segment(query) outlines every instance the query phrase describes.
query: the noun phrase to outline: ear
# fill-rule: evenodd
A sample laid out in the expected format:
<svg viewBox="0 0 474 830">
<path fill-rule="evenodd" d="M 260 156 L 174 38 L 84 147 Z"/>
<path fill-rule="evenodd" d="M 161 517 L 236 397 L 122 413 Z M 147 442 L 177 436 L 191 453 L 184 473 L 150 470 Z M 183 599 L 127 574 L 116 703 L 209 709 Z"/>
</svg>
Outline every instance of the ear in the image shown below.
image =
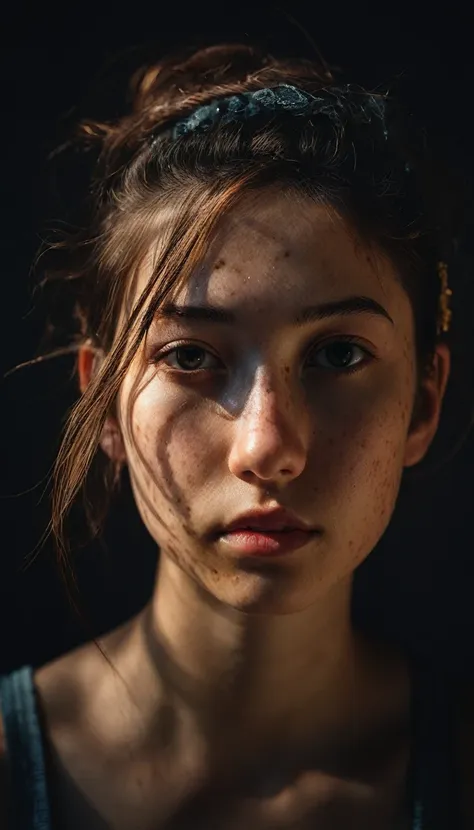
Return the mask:
<svg viewBox="0 0 474 830">
<path fill-rule="evenodd" d="M 126 463 L 127 459 L 120 429 L 118 422 L 115 416 L 109 414 L 106 419 L 100 441 L 101 448 L 110 459 L 120 464 Z M 84 343 L 79 349 L 77 366 L 78 370 L 80 391 L 84 393 L 102 361 L 104 356 L 102 351 L 94 347 L 89 343 Z"/>
<path fill-rule="evenodd" d="M 444 343 L 439 343 L 436 347 L 433 363 L 433 370 L 431 374 L 422 380 L 419 392 L 419 401 L 411 422 L 406 443 L 404 465 L 406 467 L 413 466 L 421 461 L 426 454 L 433 440 L 438 428 L 442 405 L 449 377 L 451 365 L 451 357 L 449 347 Z"/>
</svg>

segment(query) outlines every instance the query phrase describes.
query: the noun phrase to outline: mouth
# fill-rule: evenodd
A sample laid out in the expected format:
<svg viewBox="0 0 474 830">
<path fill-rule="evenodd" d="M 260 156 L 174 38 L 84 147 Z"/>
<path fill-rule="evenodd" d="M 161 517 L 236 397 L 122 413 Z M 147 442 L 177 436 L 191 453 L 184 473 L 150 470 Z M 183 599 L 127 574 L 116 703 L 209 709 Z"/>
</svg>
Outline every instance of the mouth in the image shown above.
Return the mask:
<svg viewBox="0 0 474 830">
<path fill-rule="evenodd" d="M 221 533 L 219 539 L 223 545 L 237 555 L 256 556 L 279 556 L 291 553 L 303 547 L 319 535 L 318 531 L 310 530 L 303 530 L 299 528 L 285 528 L 278 530 L 265 530 L 246 527 Z"/>
<path fill-rule="evenodd" d="M 320 529 L 312 526 L 295 513 L 277 504 L 265 507 L 257 506 L 238 515 L 230 522 L 218 530 L 216 537 L 228 550 L 237 555 L 242 554 L 249 556 L 272 556 L 292 552 L 302 547 L 321 533 Z"/>
</svg>

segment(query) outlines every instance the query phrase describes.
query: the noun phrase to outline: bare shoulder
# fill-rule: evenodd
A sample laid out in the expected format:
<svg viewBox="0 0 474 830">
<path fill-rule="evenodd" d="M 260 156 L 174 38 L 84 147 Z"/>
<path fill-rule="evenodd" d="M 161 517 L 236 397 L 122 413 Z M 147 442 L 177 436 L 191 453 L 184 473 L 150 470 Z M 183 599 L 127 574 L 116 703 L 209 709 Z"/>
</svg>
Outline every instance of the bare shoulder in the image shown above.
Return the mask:
<svg viewBox="0 0 474 830">
<path fill-rule="evenodd" d="M 48 744 L 56 749 L 58 757 L 62 760 L 64 737 L 74 736 L 65 744 L 74 746 L 80 743 L 77 737 L 80 732 L 79 726 L 87 688 L 94 688 L 94 684 L 90 681 L 91 675 L 97 678 L 97 673 L 94 669 L 94 657 L 97 650 L 88 643 L 36 669 L 33 674 L 35 691 L 43 728 L 47 735 Z M 0 830 L 8 830 L 9 770 L 5 730 L 0 706 Z M 56 791 L 62 780 L 56 773 L 56 766 L 54 766 L 54 777 L 50 783 L 56 798 Z"/>
<path fill-rule="evenodd" d="M 34 684 L 37 702 L 45 735 L 53 756 L 69 774 L 74 777 L 74 771 L 84 766 L 84 759 L 99 758 L 100 754 L 109 751 L 111 742 L 115 746 L 116 709 L 110 703 L 111 695 L 115 688 L 108 663 L 94 641 L 89 641 L 37 669 L 34 673 Z M 107 654 L 114 660 L 115 640 L 122 636 L 121 627 L 101 638 L 101 644 Z"/>
<path fill-rule="evenodd" d="M 96 688 L 97 671 L 95 665 L 97 659 L 95 654 L 96 649 L 91 647 L 91 643 L 87 643 L 59 657 L 35 670 L 34 675 L 34 686 L 39 709 L 40 709 L 44 728 L 51 743 L 55 744 L 56 740 L 63 730 L 71 728 L 75 724 L 79 724 L 84 707 L 92 689 Z"/>
</svg>

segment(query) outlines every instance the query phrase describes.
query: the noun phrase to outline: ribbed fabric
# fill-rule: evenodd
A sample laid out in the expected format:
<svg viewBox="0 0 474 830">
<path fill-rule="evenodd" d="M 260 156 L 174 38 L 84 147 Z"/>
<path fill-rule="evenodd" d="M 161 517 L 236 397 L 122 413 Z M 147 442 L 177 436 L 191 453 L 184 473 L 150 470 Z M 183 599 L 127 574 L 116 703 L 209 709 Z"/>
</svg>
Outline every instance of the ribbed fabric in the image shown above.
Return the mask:
<svg viewBox="0 0 474 830">
<path fill-rule="evenodd" d="M 413 676 L 412 733 L 415 739 L 408 780 L 408 796 L 412 811 L 412 830 L 461 830 L 459 781 L 454 722 L 454 690 L 434 672 L 414 668 Z M 34 688 L 32 666 L 24 667 L 0 678 L 0 707 L 3 717 L 10 773 L 11 808 L 8 830 L 53 830 L 46 777 L 45 756 L 38 708 Z"/>
<path fill-rule="evenodd" d="M 7 675 L 0 678 L 0 705 L 2 713 L 10 774 L 9 789 L 9 819 L 8 830 L 52 830 L 42 739 L 33 683 L 33 670 L 31 666 L 25 666 Z"/>
</svg>

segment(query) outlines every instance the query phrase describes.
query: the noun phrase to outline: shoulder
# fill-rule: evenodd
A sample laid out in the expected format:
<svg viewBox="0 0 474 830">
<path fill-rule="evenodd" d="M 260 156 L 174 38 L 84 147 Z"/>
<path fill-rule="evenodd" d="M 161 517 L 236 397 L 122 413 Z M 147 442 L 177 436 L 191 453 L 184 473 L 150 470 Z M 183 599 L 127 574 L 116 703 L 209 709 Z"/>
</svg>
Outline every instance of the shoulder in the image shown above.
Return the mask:
<svg viewBox="0 0 474 830">
<path fill-rule="evenodd" d="M 7 830 L 7 812 L 8 790 L 8 780 L 7 757 L 5 738 L 2 714 L 0 708 L 0 830 Z"/>
</svg>

